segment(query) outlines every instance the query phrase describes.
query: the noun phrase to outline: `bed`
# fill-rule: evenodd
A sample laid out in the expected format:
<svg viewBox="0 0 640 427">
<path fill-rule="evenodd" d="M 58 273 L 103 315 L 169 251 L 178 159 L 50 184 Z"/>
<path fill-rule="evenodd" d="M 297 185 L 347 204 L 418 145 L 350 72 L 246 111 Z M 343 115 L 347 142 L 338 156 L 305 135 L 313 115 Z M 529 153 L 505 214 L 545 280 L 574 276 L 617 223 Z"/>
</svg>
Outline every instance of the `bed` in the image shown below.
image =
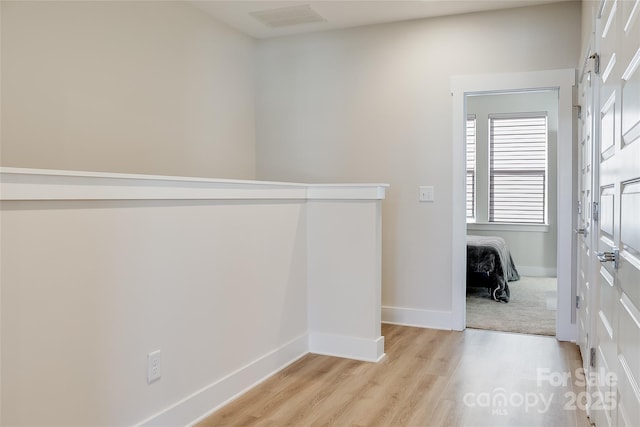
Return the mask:
<svg viewBox="0 0 640 427">
<path fill-rule="evenodd" d="M 520 280 L 520 276 L 516 268 L 507 245 L 503 238 L 495 236 L 481 236 L 467 235 L 467 287 L 484 287 L 488 290 L 492 299 L 499 302 L 509 302 L 510 296 L 510 292 L 508 282 Z"/>
</svg>

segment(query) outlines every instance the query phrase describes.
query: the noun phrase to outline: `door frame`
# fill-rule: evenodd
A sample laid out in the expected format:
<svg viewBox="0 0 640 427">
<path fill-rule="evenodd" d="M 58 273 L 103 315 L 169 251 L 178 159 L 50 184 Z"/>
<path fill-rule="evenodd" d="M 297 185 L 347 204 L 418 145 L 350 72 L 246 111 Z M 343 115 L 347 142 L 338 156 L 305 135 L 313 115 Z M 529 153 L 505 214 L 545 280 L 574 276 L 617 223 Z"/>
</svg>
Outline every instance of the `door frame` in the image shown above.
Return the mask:
<svg viewBox="0 0 640 427">
<path fill-rule="evenodd" d="M 451 267 L 452 287 L 452 329 L 462 331 L 466 326 L 466 268 L 465 157 L 465 140 L 466 95 L 529 90 L 556 90 L 558 94 L 557 176 L 557 275 L 558 283 L 556 329 L 557 340 L 575 342 L 577 338 L 577 328 L 575 304 L 576 286 L 576 253 L 574 229 L 575 218 L 574 209 L 577 192 L 577 182 L 575 178 L 577 145 L 577 124 L 573 106 L 576 81 L 576 69 L 559 69 L 530 72 L 455 76 L 451 77 L 451 91 L 453 100 L 452 187 L 452 209 L 453 215 Z"/>
<path fill-rule="evenodd" d="M 591 134 L 590 152 L 582 154 L 589 157 L 590 167 L 590 181 L 584 183 L 584 187 L 589 189 L 591 196 L 591 205 L 581 208 L 591 210 L 588 221 L 589 234 L 585 237 L 590 249 L 587 261 L 588 265 L 582 267 L 587 276 L 585 282 L 590 283 L 586 295 L 587 301 L 581 301 L 582 309 L 588 307 L 589 312 L 584 331 L 579 330 L 581 325 L 577 324 L 577 340 L 583 361 L 583 367 L 586 378 L 592 378 L 592 373 L 590 349 L 597 348 L 597 332 L 596 323 L 599 300 L 599 263 L 593 255 L 597 251 L 599 230 L 598 223 L 593 214 L 593 202 L 599 202 L 599 183 L 600 123 L 598 119 L 600 108 L 600 77 L 596 74 L 592 54 L 597 53 L 595 32 L 592 32 L 582 56 L 582 64 L 578 78 L 578 87 L 588 85 L 584 90 L 589 92 L 589 96 L 583 99 L 581 93 L 577 96 L 585 118 L 589 109 L 591 110 L 591 119 L 587 125 Z M 585 387 L 588 395 L 592 396 L 597 388 L 592 381 L 587 381 Z M 585 409 L 588 417 L 592 417 L 592 402 L 587 402 Z M 578 342 L 582 332 L 587 336 L 584 350 L 582 342 Z M 577 179 L 581 179 L 580 164 L 578 164 Z M 580 136 L 584 131 L 583 124 L 579 122 L 580 131 Z M 579 251 L 578 247 L 581 237 L 576 235 L 577 241 L 576 250 Z M 580 287 L 579 277 L 576 277 L 576 288 Z M 578 148 L 583 143 L 582 135 L 578 143 Z M 576 274 L 579 274 L 579 265 L 576 265 Z M 576 211 L 576 221 L 580 221 L 578 213 Z M 596 19 L 594 18 L 593 28 L 596 28 Z"/>
</svg>

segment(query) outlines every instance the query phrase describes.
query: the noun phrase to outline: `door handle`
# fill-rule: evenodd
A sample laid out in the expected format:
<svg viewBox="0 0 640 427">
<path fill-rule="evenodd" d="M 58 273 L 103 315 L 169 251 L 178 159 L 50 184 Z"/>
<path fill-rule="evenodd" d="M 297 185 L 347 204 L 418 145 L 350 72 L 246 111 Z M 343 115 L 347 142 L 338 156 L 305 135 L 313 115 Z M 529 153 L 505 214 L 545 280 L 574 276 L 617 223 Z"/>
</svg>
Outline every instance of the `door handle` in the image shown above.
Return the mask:
<svg viewBox="0 0 640 427">
<path fill-rule="evenodd" d="M 612 251 L 610 252 L 597 252 L 596 255 L 598 259 L 601 263 L 608 262 L 612 262 L 613 264 L 614 269 L 618 269 L 619 253 L 619 248 L 615 247 L 611 247 Z"/>
<path fill-rule="evenodd" d="M 577 234 L 581 234 L 585 236 L 586 237 L 588 233 L 587 229 L 583 228 L 578 228 L 580 229 L 576 229 L 573 231 Z"/>
</svg>

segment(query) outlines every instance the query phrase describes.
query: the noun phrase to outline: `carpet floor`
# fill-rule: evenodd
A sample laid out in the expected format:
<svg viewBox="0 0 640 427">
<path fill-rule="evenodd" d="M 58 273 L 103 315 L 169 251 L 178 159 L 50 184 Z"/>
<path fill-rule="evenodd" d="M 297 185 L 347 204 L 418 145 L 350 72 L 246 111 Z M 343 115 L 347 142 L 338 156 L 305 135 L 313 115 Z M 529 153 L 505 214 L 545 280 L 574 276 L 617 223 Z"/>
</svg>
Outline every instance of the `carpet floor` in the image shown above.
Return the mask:
<svg viewBox="0 0 640 427">
<path fill-rule="evenodd" d="M 467 306 L 466 317 L 467 327 L 471 328 L 542 335 L 556 335 L 556 317 L 557 279 L 548 277 L 521 277 L 520 281 L 509 282 L 510 294 L 510 303 L 497 302 L 490 298 L 488 291 L 482 288 L 467 288 L 466 302 Z"/>
</svg>

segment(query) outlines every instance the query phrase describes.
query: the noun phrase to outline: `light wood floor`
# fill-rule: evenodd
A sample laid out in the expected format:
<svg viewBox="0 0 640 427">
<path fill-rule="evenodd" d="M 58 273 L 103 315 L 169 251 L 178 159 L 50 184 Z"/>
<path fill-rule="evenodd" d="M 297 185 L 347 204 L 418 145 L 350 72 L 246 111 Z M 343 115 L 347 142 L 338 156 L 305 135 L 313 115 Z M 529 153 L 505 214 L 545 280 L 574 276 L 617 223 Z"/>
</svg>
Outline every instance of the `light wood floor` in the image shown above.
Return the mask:
<svg viewBox="0 0 640 427">
<path fill-rule="evenodd" d="M 462 333 L 389 325 L 383 325 L 386 357 L 377 364 L 311 354 L 307 355 L 202 421 L 197 427 L 221 426 L 438 426 L 532 426 L 585 427 L 589 425 L 583 411 L 571 409 L 571 396 L 585 390 L 576 386 L 575 370 L 581 366 L 579 351 L 574 344 L 558 342 L 554 337 L 549 337 L 468 329 Z M 552 384 L 542 372 L 550 374 L 552 379 L 558 379 L 561 374 L 571 376 L 566 386 Z M 507 403 L 500 406 L 499 396 L 506 396 Z"/>
</svg>

